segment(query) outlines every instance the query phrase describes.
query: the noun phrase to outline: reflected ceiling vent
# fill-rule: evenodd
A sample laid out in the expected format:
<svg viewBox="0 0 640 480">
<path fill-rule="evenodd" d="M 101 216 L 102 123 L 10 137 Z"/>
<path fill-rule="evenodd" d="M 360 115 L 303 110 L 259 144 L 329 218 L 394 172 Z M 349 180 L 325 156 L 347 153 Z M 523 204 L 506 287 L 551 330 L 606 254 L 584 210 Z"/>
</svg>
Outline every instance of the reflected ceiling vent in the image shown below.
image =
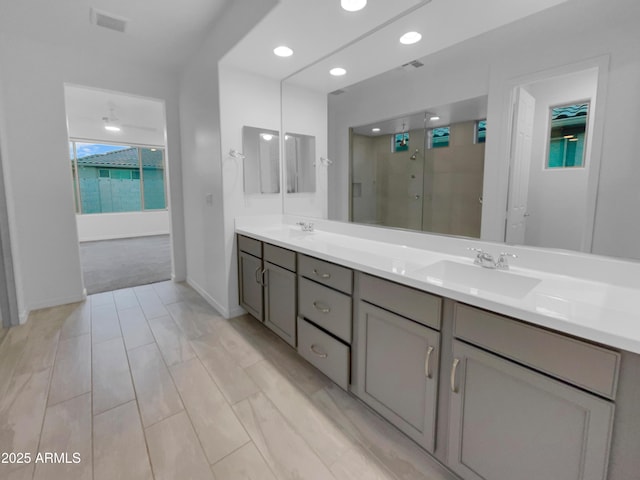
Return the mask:
<svg viewBox="0 0 640 480">
<path fill-rule="evenodd" d="M 424 64 L 418 60 L 414 60 L 412 61 L 402 65 L 402 69 L 405 70 L 411 70 L 414 68 L 419 68 L 424 66 Z"/>
<path fill-rule="evenodd" d="M 126 30 L 127 25 L 129 21 L 128 19 L 111 14 L 97 9 L 91 8 L 91 23 L 95 25 L 119 32 L 124 33 Z"/>
<path fill-rule="evenodd" d="M 340 89 L 330 92 L 330 94 L 335 95 L 339 95 L 345 93 L 345 90 L 341 89 Z"/>
</svg>

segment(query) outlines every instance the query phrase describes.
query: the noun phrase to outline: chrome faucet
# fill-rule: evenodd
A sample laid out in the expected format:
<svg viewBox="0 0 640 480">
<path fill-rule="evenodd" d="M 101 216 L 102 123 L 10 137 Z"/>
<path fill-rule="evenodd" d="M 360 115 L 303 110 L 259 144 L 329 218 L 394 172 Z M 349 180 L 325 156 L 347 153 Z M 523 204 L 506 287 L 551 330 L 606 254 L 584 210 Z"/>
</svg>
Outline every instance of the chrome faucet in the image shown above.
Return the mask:
<svg viewBox="0 0 640 480">
<path fill-rule="evenodd" d="M 309 232 L 313 232 L 314 230 L 314 224 L 311 222 L 306 222 L 300 221 L 295 224 L 300 226 L 302 231 Z"/>
<path fill-rule="evenodd" d="M 479 265 L 484 268 L 504 270 L 509 270 L 508 257 L 517 258 L 517 255 L 509 253 L 502 252 L 497 260 L 490 253 L 486 252 L 479 248 L 469 247 L 468 250 L 475 252 L 476 256 L 474 260 L 474 264 Z"/>
</svg>

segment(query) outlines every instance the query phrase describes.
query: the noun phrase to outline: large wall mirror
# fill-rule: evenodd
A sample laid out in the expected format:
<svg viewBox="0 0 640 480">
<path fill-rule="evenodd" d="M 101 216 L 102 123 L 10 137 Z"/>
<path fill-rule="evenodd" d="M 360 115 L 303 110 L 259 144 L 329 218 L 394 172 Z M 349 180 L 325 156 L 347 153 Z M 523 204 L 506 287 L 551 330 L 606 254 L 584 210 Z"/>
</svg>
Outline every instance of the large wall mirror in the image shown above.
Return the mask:
<svg viewBox="0 0 640 480">
<path fill-rule="evenodd" d="M 640 258 L 640 222 L 625 219 L 620 206 L 631 212 L 640 209 L 640 199 L 637 195 L 640 171 L 634 159 L 636 148 L 632 135 L 620 135 L 640 126 L 628 104 L 640 101 L 640 94 L 634 86 L 640 81 L 640 53 L 630 45 L 640 42 L 640 32 L 628 18 L 628 10 L 636 7 L 630 0 L 609 4 L 599 0 L 583 3 L 573 0 L 546 5 L 545 9 L 462 42 L 415 50 L 415 61 L 406 62 L 406 47 L 373 48 L 375 35 L 388 42 L 397 40 L 410 18 L 397 20 L 400 30 L 390 34 L 393 24 L 309 66 L 284 83 L 317 91 L 327 99 L 327 218 L 541 247 L 557 248 L 629 258 Z M 476 114 L 447 118 L 437 108 L 453 109 L 466 103 L 476 103 Z M 342 65 L 354 80 L 324 80 L 331 64 Z M 568 132 L 556 139 L 558 120 L 566 126 L 581 121 L 580 132 Z M 408 150 L 393 151 L 396 135 L 408 133 Z M 586 106 L 587 115 L 568 115 L 553 109 L 572 107 L 578 112 Z M 381 69 L 368 79 L 359 74 L 378 62 Z M 285 107 L 282 120 L 292 132 L 297 129 Z M 562 166 L 556 165 L 561 143 L 564 150 Z M 614 30 L 612 22 L 602 22 L 603 15 L 619 20 Z M 444 117 L 441 123 L 429 124 L 430 115 Z M 398 59 L 395 68 L 389 69 L 389 57 Z M 283 107 L 288 104 L 286 87 L 283 91 Z M 576 7 L 581 11 L 580 22 L 575 22 Z M 356 60 L 367 57 L 367 66 Z M 303 213 L 286 208 L 284 213 Z M 427 39 L 436 44 L 435 34 Z"/>
</svg>

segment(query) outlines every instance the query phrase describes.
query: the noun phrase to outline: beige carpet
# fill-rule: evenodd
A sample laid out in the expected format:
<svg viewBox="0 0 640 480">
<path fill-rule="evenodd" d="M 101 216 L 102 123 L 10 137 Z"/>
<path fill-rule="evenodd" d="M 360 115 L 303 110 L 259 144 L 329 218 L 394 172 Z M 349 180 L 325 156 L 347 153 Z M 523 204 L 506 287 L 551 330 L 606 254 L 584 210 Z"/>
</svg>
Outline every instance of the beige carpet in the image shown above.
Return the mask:
<svg viewBox="0 0 640 480">
<path fill-rule="evenodd" d="M 80 243 L 80 249 L 84 283 L 88 294 L 114 290 L 163 281 L 171 279 L 171 260 L 169 235 L 154 236 Z"/>
</svg>

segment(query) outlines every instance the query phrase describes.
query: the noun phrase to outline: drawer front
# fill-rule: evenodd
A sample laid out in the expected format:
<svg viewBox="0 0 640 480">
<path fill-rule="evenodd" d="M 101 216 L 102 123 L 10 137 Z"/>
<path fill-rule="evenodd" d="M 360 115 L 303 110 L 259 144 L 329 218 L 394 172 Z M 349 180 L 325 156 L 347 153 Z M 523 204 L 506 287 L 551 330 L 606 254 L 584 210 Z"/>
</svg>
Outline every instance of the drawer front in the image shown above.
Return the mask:
<svg viewBox="0 0 640 480">
<path fill-rule="evenodd" d="M 365 274 L 359 274 L 360 298 L 372 304 L 376 305 L 427 326 L 439 330 L 441 321 L 442 298 L 402 285 Z"/>
<path fill-rule="evenodd" d="M 298 255 L 298 270 L 301 275 L 308 278 L 351 295 L 352 291 L 352 284 L 353 272 L 348 268 L 303 255 Z"/>
<path fill-rule="evenodd" d="M 295 252 L 279 247 L 270 244 L 264 243 L 263 250 L 264 260 L 293 272 L 296 272 L 296 256 Z"/>
<path fill-rule="evenodd" d="M 299 302 L 298 307 L 299 315 L 308 319 L 350 344 L 351 343 L 352 321 L 352 301 L 351 297 L 301 277 L 299 277 L 298 288 L 298 294 Z"/>
<path fill-rule="evenodd" d="M 242 235 L 238 235 L 238 247 L 240 251 L 246 252 L 258 258 L 262 258 L 262 242 Z"/>
<path fill-rule="evenodd" d="M 454 333 L 456 337 L 492 351 L 591 391 L 612 399 L 615 397 L 620 360 L 620 354 L 613 351 L 539 328 L 515 320 L 462 304 L 456 304 Z"/>
<path fill-rule="evenodd" d="M 314 326 L 300 317 L 298 317 L 298 353 L 342 388 L 347 390 L 349 382 L 349 367 L 350 351 L 349 347 Z"/>
</svg>

